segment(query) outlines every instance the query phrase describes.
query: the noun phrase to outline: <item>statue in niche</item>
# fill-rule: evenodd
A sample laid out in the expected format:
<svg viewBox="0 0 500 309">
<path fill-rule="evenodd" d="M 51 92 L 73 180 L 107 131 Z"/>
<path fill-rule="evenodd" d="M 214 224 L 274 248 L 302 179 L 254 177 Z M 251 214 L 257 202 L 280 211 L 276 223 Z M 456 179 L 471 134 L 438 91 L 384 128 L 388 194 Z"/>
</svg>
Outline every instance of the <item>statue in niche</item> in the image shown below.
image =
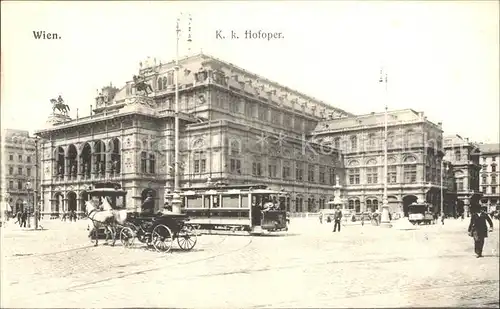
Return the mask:
<svg viewBox="0 0 500 309">
<path fill-rule="evenodd" d="M 72 170 L 72 175 L 75 175 L 75 177 L 77 173 L 77 169 L 76 164 L 73 164 L 72 167 L 71 172 Z"/>
<path fill-rule="evenodd" d="M 101 161 L 99 165 L 100 173 L 103 174 L 105 173 L 105 166 L 103 161 Z"/>
<path fill-rule="evenodd" d="M 63 175 L 63 167 L 60 165 L 59 164 L 58 171 L 58 175 L 61 176 Z"/>
</svg>

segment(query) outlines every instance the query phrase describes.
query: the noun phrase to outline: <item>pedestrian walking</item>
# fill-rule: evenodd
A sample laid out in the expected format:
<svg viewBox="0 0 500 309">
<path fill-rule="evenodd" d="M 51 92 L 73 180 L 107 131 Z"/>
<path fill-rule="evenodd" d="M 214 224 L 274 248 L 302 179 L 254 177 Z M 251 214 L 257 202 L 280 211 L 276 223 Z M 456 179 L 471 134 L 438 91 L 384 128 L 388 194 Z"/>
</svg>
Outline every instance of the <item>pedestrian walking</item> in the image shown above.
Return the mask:
<svg viewBox="0 0 500 309">
<path fill-rule="evenodd" d="M 321 211 L 319 214 L 319 219 L 321 225 L 323 222 L 323 214 Z"/>
<path fill-rule="evenodd" d="M 25 211 L 23 211 L 21 217 L 21 227 L 25 227 L 26 229 L 26 225 L 28 217 L 28 213 Z"/>
<path fill-rule="evenodd" d="M 444 212 L 441 216 L 441 222 L 443 226 L 444 224 L 445 216 Z"/>
<path fill-rule="evenodd" d="M 337 232 L 337 226 L 338 228 L 339 233 L 341 229 L 341 225 L 342 213 L 340 209 L 340 206 L 337 206 L 336 210 L 334 213 L 334 227 L 333 232 Z"/>
<path fill-rule="evenodd" d="M 361 225 L 364 226 L 364 215 L 365 215 L 363 211 L 361 214 Z"/>
<path fill-rule="evenodd" d="M 20 226 L 21 228 L 22 217 L 22 213 L 19 209 L 16 214 L 17 220 L 15 223 L 18 223 Z"/>
<path fill-rule="evenodd" d="M 485 212 L 481 210 L 480 206 L 476 206 L 476 212 L 472 214 L 468 230 L 469 236 L 473 237 L 474 241 L 474 247 L 475 253 L 477 258 L 482 257 L 482 253 L 484 245 L 484 241 L 488 236 L 487 221 L 490 226 L 490 233 L 493 229 L 493 222 Z"/>
</svg>

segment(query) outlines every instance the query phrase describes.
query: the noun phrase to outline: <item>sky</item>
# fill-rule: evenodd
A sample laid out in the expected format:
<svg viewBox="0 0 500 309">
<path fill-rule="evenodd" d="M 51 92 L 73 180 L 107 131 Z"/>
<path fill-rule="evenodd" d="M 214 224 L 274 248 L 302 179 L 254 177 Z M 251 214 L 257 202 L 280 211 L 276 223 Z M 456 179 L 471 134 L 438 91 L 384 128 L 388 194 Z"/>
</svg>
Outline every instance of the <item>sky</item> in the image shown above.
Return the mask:
<svg viewBox="0 0 500 309">
<path fill-rule="evenodd" d="M 382 112 L 386 103 L 390 110 L 410 108 L 424 112 L 433 123 L 442 122 L 445 134 L 458 134 L 478 142 L 499 142 L 499 1 L 386 1 L 345 2 L 341 1 L 302 1 L 140 2 L 11 2 L 1 1 L 1 124 L 3 128 L 34 130 L 42 128 L 51 111 L 50 99 L 61 95 L 71 108 L 70 116 L 75 117 L 78 108 L 80 117 L 90 115 L 90 104 L 95 104 L 96 90 L 112 83 L 120 88 L 138 72 L 140 62 L 149 57 L 167 62 L 174 59 L 176 48 L 175 32 L 176 18 L 181 17 L 182 32 L 179 46 L 181 56 L 203 52 L 233 64 L 355 114 Z M 246 40 L 242 38 L 245 30 L 282 33 L 283 38 L 270 40 Z M 32 31 L 44 31 L 61 35 L 60 40 L 36 40 Z M 386 93 L 378 81 L 381 66 L 388 73 L 388 87 Z M 230 38 L 231 29 L 241 35 L 239 40 L 217 39 L 217 29 Z M 187 44 L 187 14 L 192 16 L 192 44 Z"/>
</svg>

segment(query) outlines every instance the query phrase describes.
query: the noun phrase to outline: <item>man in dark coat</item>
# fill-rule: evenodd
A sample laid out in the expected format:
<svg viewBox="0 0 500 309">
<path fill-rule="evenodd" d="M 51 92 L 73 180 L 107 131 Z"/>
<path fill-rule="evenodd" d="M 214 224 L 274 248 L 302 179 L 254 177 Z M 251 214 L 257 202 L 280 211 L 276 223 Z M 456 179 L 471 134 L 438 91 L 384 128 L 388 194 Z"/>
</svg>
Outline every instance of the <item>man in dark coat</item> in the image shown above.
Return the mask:
<svg viewBox="0 0 500 309">
<path fill-rule="evenodd" d="M 338 226 L 338 230 L 340 233 L 341 225 L 342 213 L 340 209 L 340 206 L 337 206 L 337 208 L 334 214 L 334 228 L 333 232 L 336 232 Z"/>
<path fill-rule="evenodd" d="M 482 253 L 484 244 L 484 240 L 488 235 L 488 231 L 486 221 L 490 226 L 490 232 L 493 228 L 493 222 L 485 212 L 478 207 L 476 207 L 476 211 L 471 217 L 471 218 L 468 230 L 470 236 L 474 237 L 474 244 L 476 256 L 477 258 L 482 257 Z"/>
<path fill-rule="evenodd" d="M 22 212 L 21 221 L 21 227 L 26 227 L 26 225 L 28 218 L 28 213 L 25 211 Z"/>
</svg>

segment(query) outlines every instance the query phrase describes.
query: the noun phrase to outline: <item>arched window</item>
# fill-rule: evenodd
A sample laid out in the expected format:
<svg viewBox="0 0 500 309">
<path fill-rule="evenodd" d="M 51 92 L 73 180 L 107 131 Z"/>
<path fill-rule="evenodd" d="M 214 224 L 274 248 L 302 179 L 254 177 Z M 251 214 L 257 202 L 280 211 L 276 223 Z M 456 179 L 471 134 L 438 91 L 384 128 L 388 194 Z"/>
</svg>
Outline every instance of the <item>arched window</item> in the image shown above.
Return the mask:
<svg viewBox="0 0 500 309">
<path fill-rule="evenodd" d="M 368 146 L 371 147 L 375 147 L 376 145 L 376 135 L 374 133 L 370 133 L 368 136 Z"/>
<path fill-rule="evenodd" d="M 394 133 L 392 132 L 388 132 L 387 137 L 387 146 L 390 147 L 394 147 Z"/>
<path fill-rule="evenodd" d="M 354 200 L 349 200 L 348 205 L 348 209 L 354 209 Z"/>
<path fill-rule="evenodd" d="M 340 139 L 338 136 L 336 139 L 335 137 L 334 143 L 334 147 L 337 149 L 341 148 L 340 147 Z"/>
<path fill-rule="evenodd" d="M 351 146 L 351 150 L 357 150 L 357 138 L 356 136 L 352 136 L 350 139 Z"/>
<path fill-rule="evenodd" d="M 157 86 L 158 90 L 163 90 L 163 78 L 161 77 L 159 77 L 157 82 Z"/>
<path fill-rule="evenodd" d="M 355 212 L 358 213 L 360 212 L 360 200 L 356 200 L 355 203 Z"/>
</svg>

